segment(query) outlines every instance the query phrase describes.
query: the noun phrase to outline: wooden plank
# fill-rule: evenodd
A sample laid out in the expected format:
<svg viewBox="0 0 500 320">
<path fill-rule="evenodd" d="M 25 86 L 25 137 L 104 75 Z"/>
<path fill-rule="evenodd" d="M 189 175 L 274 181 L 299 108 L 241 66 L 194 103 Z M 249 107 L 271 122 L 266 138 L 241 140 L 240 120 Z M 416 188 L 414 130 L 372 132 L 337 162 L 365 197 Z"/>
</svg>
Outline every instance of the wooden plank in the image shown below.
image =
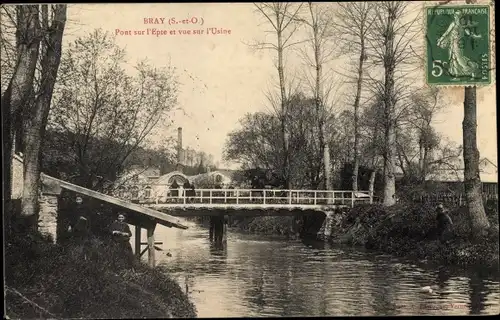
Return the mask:
<svg viewBox="0 0 500 320">
<path fill-rule="evenodd" d="M 147 249 L 148 247 L 148 263 L 150 267 L 154 267 L 155 265 L 155 259 L 154 232 L 155 227 L 152 227 L 147 229 L 147 234 L 148 244 Z"/>
<path fill-rule="evenodd" d="M 143 257 L 142 256 L 146 251 L 148 251 L 149 247 L 147 247 L 143 249 L 140 253 L 139 257 Z"/>
<path fill-rule="evenodd" d="M 188 227 L 181 222 L 184 222 L 180 219 L 172 216 L 146 207 L 126 201 L 95 191 L 52 177 L 42 173 L 41 175 L 42 187 L 50 186 L 50 190 L 54 189 L 54 184 L 58 184 L 62 188 L 69 190 L 107 202 L 151 217 L 161 220 L 165 225 L 182 229 L 187 229 Z"/>
</svg>

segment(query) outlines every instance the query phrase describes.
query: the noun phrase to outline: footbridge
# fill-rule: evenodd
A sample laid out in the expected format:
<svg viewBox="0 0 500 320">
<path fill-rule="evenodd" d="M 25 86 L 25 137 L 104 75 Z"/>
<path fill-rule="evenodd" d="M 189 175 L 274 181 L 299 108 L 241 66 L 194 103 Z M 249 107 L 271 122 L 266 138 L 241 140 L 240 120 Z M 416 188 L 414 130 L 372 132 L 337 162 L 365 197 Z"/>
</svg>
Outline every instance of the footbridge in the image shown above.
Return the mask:
<svg viewBox="0 0 500 320">
<path fill-rule="evenodd" d="M 165 194 L 142 198 L 130 199 L 135 202 L 159 211 L 167 212 L 171 215 L 185 217 L 205 215 L 250 215 L 254 216 L 263 215 L 292 215 L 298 211 L 328 211 L 337 207 L 353 207 L 356 203 L 373 203 L 373 196 L 367 191 L 323 190 L 289 190 L 267 189 L 207 189 L 189 190 L 175 189 L 168 190 Z"/>
</svg>

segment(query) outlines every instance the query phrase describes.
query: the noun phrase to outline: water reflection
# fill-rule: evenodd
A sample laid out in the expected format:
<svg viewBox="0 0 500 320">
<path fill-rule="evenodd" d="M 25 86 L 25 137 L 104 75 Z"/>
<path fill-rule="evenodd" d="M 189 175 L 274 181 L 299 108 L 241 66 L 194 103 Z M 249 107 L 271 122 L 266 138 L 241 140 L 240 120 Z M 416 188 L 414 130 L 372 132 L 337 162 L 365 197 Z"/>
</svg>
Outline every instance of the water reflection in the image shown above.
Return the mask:
<svg viewBox="0 0 500 320">
<path fill-rule="evenodd" d="M 319 316 L 352 315 L 457 315 L 498 313 L 500 285 L 497 276 L 473 272 L 469 274 L 445 268 L 424 268 L 394 257 L 316 242 L 288 241 L 257 236 L 229 233 L 226 246 L 219 247 L 211 244 L 208 238 L 208 230 L 194 226 L 181 232 L 170 229 L 160 229 L 157 235 L 158 240 L 164 242 L 164 250 L 171 252 L 171 257 L 161 256 L 162 264 L 175 275 L 181 286 L 185 287 L 197 308 L 199 317 Z M 419 292 L 420 287 L 433 285 L 437 289 L 431 294 Z"/>
</svg>

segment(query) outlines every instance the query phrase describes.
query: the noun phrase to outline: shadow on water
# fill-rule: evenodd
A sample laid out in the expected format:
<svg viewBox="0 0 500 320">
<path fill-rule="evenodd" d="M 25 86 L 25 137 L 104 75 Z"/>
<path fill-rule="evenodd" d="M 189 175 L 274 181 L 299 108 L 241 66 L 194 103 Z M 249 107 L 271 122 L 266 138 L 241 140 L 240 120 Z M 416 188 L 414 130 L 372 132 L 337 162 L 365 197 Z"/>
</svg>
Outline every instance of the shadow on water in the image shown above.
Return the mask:
<svg viewBox="0 0 500 320">
<path fill-rule="evenodd" d="M 227 258 L 227 244 L 222 243 L 210 242 L 209 248 L 210 256 L 214 258 L 218 261 L 220 261 L 224 262 Z"/>
<path fill-rule="evenodd" d="M 486 278 L 488 275 L 484 274 L 484 271 L 480 270 L 476 272 L 469 273 L 469 279 L 468 283 L 469 285 L 469 289 L 470 303 L 469 304 L 470 314 L 481 314 L 485 310 L 487 302 L 487 297 L 491 292 L 490 288 L 486 284 L 487 281 Z"/>
</svg>

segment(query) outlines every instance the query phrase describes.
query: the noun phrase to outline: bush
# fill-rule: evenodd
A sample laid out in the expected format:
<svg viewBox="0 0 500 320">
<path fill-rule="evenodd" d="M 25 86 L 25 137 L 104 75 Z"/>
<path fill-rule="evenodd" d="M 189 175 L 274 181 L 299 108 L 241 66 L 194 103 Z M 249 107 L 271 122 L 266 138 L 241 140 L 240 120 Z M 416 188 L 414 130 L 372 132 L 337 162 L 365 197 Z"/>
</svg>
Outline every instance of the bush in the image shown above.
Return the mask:
<svg viewBox="0 0 500 320">
<path fill-rule="evenodd" d="M 366 205 L 353 208 L 344 215 L 342 222 L 332 234 L 342 235 L 336 240 L 340 242 L 355 245 L 361 245 L 371 249 L 375 249 L 401 256 L 411 256 L 421 259 L 436 260 L 443 263 L 464 265 L 475 264 L 483 264 L 491 266 L 497 266 L 499 245 L 498 238 L 498 215 L 490 212 L 488 216 L 492 225 L 487 235 L 475 242 L 471 237 L 471 232 L 466 208 L 457 208 L 450 210 L 449 214 L 453 221 L 453 230 L 449 236 L 447 243 L 441 243 L 436 237 L 436 216 L 434 207 L 426 204 L 408 204 L 400 203 L 388 208 L 377 205 Z"/>
</svg>

